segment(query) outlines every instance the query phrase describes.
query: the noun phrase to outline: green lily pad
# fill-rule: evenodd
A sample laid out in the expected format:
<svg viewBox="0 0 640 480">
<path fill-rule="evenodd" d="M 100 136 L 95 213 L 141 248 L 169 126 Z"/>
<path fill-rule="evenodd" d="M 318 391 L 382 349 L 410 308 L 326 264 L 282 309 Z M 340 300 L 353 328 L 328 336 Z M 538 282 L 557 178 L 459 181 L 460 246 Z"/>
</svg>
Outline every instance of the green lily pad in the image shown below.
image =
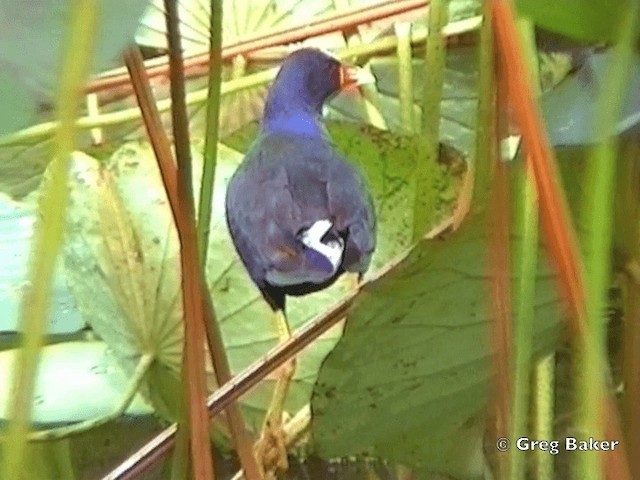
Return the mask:
<svg viewBox="0 0 640 480">
<path fill-rule="evenodd" d="M 30 93 L 25 87 L 23 83 L 12 77 L 5 72 L 0 72 L 0 99 L 0 134 L 20 129 L 26 127 L 29 123 L 35 119 L 35 105 Z M 0 67 L 3 63 L 0 59 Z"/>
<path fill-rule="evenodd" d="M 74 154 L 71 172 L 71 190 L 64 260 L 66 278 L 79 309 L 88 322 L 113 351 L 120 365 L 130 374 L 143 353 L 153 354 L 155 360 L 146 378 L 144 393 L 161 415 L 173 419 L 180 403 L 179 377 L 182 343 L 182 315 L 178 242 L 168 204 L 150 148 L 131 143 L 118 150 L 105 169 L 94 159 L 82 154 Z"/>
<path fill-rule="evenodd" d="M 35 142 L 31 141 L 8 146 L 0 146 L 0 192 L 5 193 L 15 199 L 22 199 L 35 191 L 42 180 L 42 175 L 50 161 L 52 141 L 48 138 Z"/>
<path fill-rule="evenodd" d="M 225 44 L 247 35 L 252 35 L 272 31 L 277 28 L 317 16 L 326 12 L 333 6 L 331 0 L 315 1 L 306 0 L 298 1 L 249 0 L 242 2 L 231 0 L 224 0 L 223 5 L 223 38 Z M 183 48 L 187 54 L 203 53 L 209 51 L 209 37 L 211 2 L 207 0 L 177 0 L 178 12 L 180 18 Z M 160 49 L 167 49 L 166 28 L 164 5 L 162 0 L 154 0 L 148 7 L 142 19 L 136 35 L 136 41 L 140 44 Z"/>
<path fill-rule="evenodd" d="M 115 406 L 122 398 L 127 388 L 128 378 L 120 368 L 104 342 L 92 341 L 88 342 L 67 342 L 43 347 L 35 385 L 32 413 L 32 422 L 42 424 L 60 424 L 89 420 L 111 412 Z M 0 352 L 0 378 L 6 379 L 10 378 L 18 350 L 12 349 Z M 127 410 L 128 415 L 144 415 L 152 412 L 150 406 L 138 394 Z M 11 388 L 2 388 L 0 392 L 0 419 L 6 419 L 8 406 L 11 399 Z"/>
<path fill-rule="evenodd" d="M 475 122 L 476 118 L 478 69 L 477 64 L 477 49 L 472 47 L 450 49 L 447 53 L 442 96 L 442 112 L 440 126 L 440 140 L 469 155 L 474 149 Z M 403 131 L 399 99 L 399 61 L 394 55 L 386 57 L 374 57 L 369 63 L 372 72 L 376 77 L 379 94 L 378 99 L 380 110 L 389 128 L 395 131 Z M 424 60 L 415 58 L 412 63 L 413 69 L 413 96 L 414 100 L 413 133 L 419 133 L 421 120 L 421 101 L 423 93 Z M 339 97 L 335 99 L 344 103 L 343 97 Z"/>
<path fill-rule="evenodd" d="M 37 210 L 24 204 L 13 202 L 0 193 L 0 332 L 15 332 L 20 329 L 19 320 L 19 312 L 22 295 L 25 286 L 29 280 L 28 270 L 34 227 L 37 216 Z M 47 333 L 53 335 L 77 332 L 85 326 L 74 304 L 73 298 L 67 288 L 59 267 L 57 267 L 52 281 L 53 297 L 49 310 L 47 326 Z"/>
<path fill-rule="evenodd" d="M 67 24 L 72 3 L 53 0 L 40 0 L 36 3 L 17 0 L 3 1 L 0 10 L 0 123 L 0 192 L 8 193 L 15 198 L 21 198 L 36 190 L 51 156 L 51 139 L 54 132 L 29 139 L 16 139 L 12 133 L 19 129 L 34 126 L 33 132 L 52 125 L 41 124 L 35 127 L 36 122 L 51 120 L 53 98 L 60 76 L 60 67 L 67 31 Z M 91 72 L 98 72 L 121 64 L 120 51 L 131 43 L 140 18 L 149 0 L 110 0 L 98 2 L 99 17 Z M 81 144 L 90 144 L 87 135 L 82 137 Z"/>
<path fill-rule="evenodd" d="M 295 25 L 325 13 L 333 8 L 331 0 L 297 0 L 293 1 L 251 0 L 242 1 L 224 0 L 223 5 L 222 32 L 223 44 L 227 45 L 239 40 L 262 33 L 266 34 L 285 27 Z M 222 137 L 261 117 L 267 90 L 266 86 L 261 85 L 221 96 L 220 103 L 219 133 Z M 210 0 L 176 0 L 181 25 L 182 45 L 186 55 L 193 55 L 209 51 L 210 46 L 209 37 L 211 4 Z M 165 51 L 167 47 L 166 24 L 163 0 L 153 0 L 149 5 L 142 19 L 135 38 L 139 44 Z M 227 81 L 240 78 L 264 69 L 277 66 L 288 52 L 287 48 L 276 48 L 265 55 L 258 52 L 252 52 L 250 63 L 242 56 L 224 62 L 222 68 L 222 80 Z M 190 130 L 193 138 L 204 135 L 206 120 L 206 104 L 200 104 L 191 108 Z M 190 80 L 187 85 L 188 90 L 207 88 L 208 78 L 201 77 Z M 340 33 L 332 34 L 324 47 L 344 47 L 344 39 Z M 159 98 L 169 97 L 168 85 L 160 85 Z M 318 47 L 320 41 L 316 38 L 312 41 Z"/>
<path fill-rule="evenodd" d="M 93 328 L 110 347 L 124 369 L 130 373 L 142 353 L 153 353 L 156 359 L 146 380 L 145 393 L 159 413 L 168 418 L 173 418 L 180 400 L 179 376 L 182 342 L 182 306 L 177 236 L 173 227 L 173 221 L 152 150 L 148 144 L 131 143 L 124 146 L 102 167 L 90 157 L 76 153 L 73 164 L 67 238 L 64 255 L 67 281 L 81 312 Z M 250 364 L 276 344 L 278 339 L 270 323 L 270 311 L 246 273 L 230 240 L 224 218 L 224 198 L 226 184 L 242 156 L 228 149 L 221 149 L 216 180 L 207 273 L 217 315 L 221 325 L 232 368 L 236 372 Z M 319 364 L 334 343 L 339 330 L 334 330 L 301 356 L 288 404 L 290 410 L 297 410 L 307 403 Z M 326 308 L 346 292 L 347 282 L 338 282 L 332 288 L 304 299 L 292 299 L 288 309 L 289 319 L 294 328 Z M 250 425 L 259 426 L 275 382 L 271 377 L 244 399 Z M 196 196 L 202 158 L 194 151 Z"/>
<path fill-rule="evenodd" d="M 486 241 L 489 223 L 485 214 L 475 214 L 447 239 L 423 240 L 389 273 L 365 287 L 350 310 L 342 338 L 323 363 L 312 398 L 312 435 L 317 452 L 324 457 L 342 457 L 366 452 L 396 462 L 418 468 L 458 475 L 466 475 L 470 452 L 462 459 L 459 445 L 468 445 L 470 424 L 477 422 L 486 404 L 492 375 L 489 331 L 490 313 Z M 539 271 L 536 289 L 534 347 L 537 352 L 553 349 L 557 341 L 561 315 L 561 307 L 553 276 L 542 266 Z M 513 252 L 520 237 L 514 234 Z"/>
</svg>

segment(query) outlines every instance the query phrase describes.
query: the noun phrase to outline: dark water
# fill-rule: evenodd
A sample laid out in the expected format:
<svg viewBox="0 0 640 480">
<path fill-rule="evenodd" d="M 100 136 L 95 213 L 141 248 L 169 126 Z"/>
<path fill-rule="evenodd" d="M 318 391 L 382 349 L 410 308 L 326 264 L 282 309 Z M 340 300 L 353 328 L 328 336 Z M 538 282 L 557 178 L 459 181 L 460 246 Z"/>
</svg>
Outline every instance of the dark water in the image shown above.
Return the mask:
<svg viewBox="0 0 640 480">
<path fill-rule="evenodd" d="M 154 417 L 124 418 L 93 430 L 72 439 L 72 457 L 78 480 L 97 480 L 109 472 L 136 450 L 152 438 L 162 427 Z M 287 480 L 395 480 L 396 476 L 391 468 L 380 461 L 370 460 L 342 460 L 329 462 L 312 455 L 303 460 L 293 456 L 289 457 L 290 470 L 280 478 Z M 214 450 L 214 461 L 216 469 L 216 479 L 227 480 L 232 478 L 240 468 L 236 457 Z M 142 474 L 140 480 L 161 480 L 169 478 L 170 458 Z"/>
</svg>

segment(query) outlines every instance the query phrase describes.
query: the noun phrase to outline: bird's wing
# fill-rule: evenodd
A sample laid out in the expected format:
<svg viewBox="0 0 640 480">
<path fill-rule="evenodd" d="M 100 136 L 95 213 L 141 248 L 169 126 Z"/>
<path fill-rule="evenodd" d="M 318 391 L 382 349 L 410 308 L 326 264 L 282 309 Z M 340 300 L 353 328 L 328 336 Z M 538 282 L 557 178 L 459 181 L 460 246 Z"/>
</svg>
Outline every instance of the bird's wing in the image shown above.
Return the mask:
<svg viewBox="0 0 640 480">
<path fill-rule="evenodd" d="M 354 272 L 363 273 L 368 269 L 376 243 L 376 220 L 373 202 L 371 195 L 360 172 L 346 161 L 332 162 L 333 169 L 329 172 L 330 176 L 327 189 L 328 205 L 329 210 L 335 218 L 337 231 L 347 231 L 347 241 L 344 254 L 343 265 L 345 270 Z"/>
<path fill-rule="evenodd" d="M 297 162 L 294 169 L 289 161 L 297 151 L 278 151 L 258 145 L 248 155 L 243 164 L 230 182 L 227 193 L 227 221 L 237 249 L 251 276 L 259 286 L 264 286 L 265 282 L 276 285 L 292 285 L 305 282 L 322 283 L 332 276 L 334 271 L 330 261 L 313 250 L 304 248 L 298 236 L 301 230 L 311 227 L 315 220 L 328 217 L 325 180 L 305 167 L 306 162 Z"/>
<path fill-rule="evenodd" d="M 287 172 L 288 187 L 293 203 L 301 209 L 301 216 L 295 228 L 307 228 L 319 219 L 327 219 L 333 222 L 333 229 L 347 240 L 343 253 L 342 266 L 345 270 L 362 273 L 368 269 L 376 242 L 376 223 L 373 202 L 362 175 L 357 169 L 341 156 L 327 143 L 313 144 L 311 149 L 307 144 L 307 153 L 309 157 L 303 164 L 293 156 L 286 156 L 283 162 Z"/>
</svg>

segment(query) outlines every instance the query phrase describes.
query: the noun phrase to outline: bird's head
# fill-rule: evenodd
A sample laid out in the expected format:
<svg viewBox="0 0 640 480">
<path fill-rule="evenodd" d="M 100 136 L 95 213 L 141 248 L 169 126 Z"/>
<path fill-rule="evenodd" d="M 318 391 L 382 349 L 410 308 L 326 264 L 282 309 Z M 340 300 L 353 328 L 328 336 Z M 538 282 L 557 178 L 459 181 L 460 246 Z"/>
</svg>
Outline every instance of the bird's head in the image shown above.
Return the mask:
<svg viewBox="0 0 640 480">
<path fill-rule="evenodd" d="M 269 91 L 264 114 L 263 127 L 278 126 L 291 127 L 292 132 L 299 129 L 295 122 L 315 121 L 321 114 L 323 105 L 327 99 L 341 90 L 348 87 L 376 82 L 372 74 L 358 67 L 345 65 L 332 55 L 322 50 L 311 48 L 305 48 L 296 51 L 286 58 Z"/>
</svg>

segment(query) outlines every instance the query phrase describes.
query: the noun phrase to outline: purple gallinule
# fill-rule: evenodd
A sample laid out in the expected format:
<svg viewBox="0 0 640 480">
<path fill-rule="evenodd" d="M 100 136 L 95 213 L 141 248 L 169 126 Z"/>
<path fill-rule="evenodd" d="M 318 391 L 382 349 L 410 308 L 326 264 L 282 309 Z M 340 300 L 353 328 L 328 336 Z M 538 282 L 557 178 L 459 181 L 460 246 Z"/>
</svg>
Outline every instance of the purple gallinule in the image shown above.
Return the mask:
<svg viewBox="0 0 640 480">
<path fill-rule="evenodd" d="M 331 55 L 317 49 L 305 48 L 293 53 L 286 58 L 268 93 L 259 135 L 229 182 L 226 199 L 226 214 L 228 226 L 237 251 L 249 274 L 274 312 L 280 338 L 289 338 L 290 332 L 284 312 L 286 295 L 304 295 L 327 287 L 345 272 L 354 272 L 360 276 L 367 270 L 376 242 L 376 222 L 373 202 L 360 172 L 336 151 L 322 122 L 322 108 L 327 99 L 345 87 L 376 81 L 371 74 L 361 69 L 344 65 Z M 278 455 L 272 470 L 287 468 L 286 452 L 280 431 L 284 401 L 295 367 L 293 363 L 282 370 L 257 448 L 258 460 L 269 464 L 264 458 L 267 449 L 275 445 Z"/>
</svg>

